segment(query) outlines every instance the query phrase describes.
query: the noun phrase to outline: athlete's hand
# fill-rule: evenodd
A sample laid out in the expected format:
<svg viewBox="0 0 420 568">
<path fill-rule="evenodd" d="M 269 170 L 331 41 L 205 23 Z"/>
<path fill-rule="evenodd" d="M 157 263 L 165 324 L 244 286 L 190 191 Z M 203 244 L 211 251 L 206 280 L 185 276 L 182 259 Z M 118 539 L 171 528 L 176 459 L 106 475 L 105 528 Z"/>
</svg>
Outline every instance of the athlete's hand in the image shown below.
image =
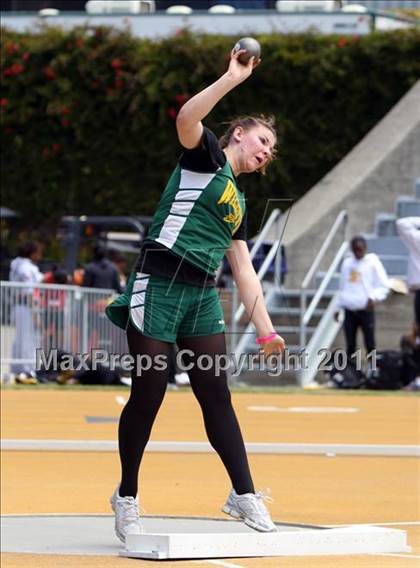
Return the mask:
<svg viewBox="0 0 420 568">
<path fill-rule="evenodd" d="M 240 63 L 238 59 L 240 55 L 246 52 L 246 50 L 241 50 L 235 51 L 232 49 L 230 57 L 230 61 L 227 73 L 230 78 L 239 83 L 247 79 L 252 73 L 256 66 L 260 63 L 261 59 L 256 59 L 255 57 L 251 57 L 248 61 L 246 65 Z"/>
<path fill-rule="evenodd" d="M 269 342 L 260 345 L 260 353 L 264 354 L 265 357 L 269 357 L 270 355 L 283 353 L 285 349 L 285 340 L 279 335 L 277 335 Z"/>
</svg>

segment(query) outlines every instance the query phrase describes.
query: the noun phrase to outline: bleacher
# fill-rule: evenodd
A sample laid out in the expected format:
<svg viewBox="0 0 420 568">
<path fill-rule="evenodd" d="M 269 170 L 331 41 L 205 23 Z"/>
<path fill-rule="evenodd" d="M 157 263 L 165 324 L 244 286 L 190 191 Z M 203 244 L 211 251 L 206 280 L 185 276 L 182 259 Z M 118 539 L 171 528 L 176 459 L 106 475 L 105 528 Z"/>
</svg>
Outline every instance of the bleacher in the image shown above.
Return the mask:
<svg viewBox="0 0 420 568">
<path fill-rule="evenodd" d="M 414 196 L 401 196 L 395 201 L 395 214 L 378 214 L 375 224 L 375 233 L 365 235 L 367 242 L 369 252 L 374 252 L 379 256 L 385 267 L 389 276 L 398 277 L 405 277 L 407 271 L 408 251 L 398 235 L 395 222 L 397 218 L 417 216 L 420 216 L 420 179 L 417 179 L 414 186 Z"/>
</svg>

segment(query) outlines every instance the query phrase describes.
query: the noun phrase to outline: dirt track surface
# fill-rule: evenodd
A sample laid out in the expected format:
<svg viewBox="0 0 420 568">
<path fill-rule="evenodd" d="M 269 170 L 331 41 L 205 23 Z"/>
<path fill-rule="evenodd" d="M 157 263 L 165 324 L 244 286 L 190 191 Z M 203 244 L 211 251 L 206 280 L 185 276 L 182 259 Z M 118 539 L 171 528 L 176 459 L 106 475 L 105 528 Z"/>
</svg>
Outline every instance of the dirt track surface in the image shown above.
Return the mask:
<svg viewBox="0 0 420 568">
<path fill-rule="evenodd" d="M 326 525 L 362 523 L 394 523 L 395 527 L 407 530 L 413 551 L 410 555 L 386 556 L 231 559 L 222 560 L 226 566 L 300 568 L 401 568 L 420 565 L 419 525 L 397 526 L 397 523 L 419 521 L 419 460 L 415 458 L 379 457 L 341 457 L 274 455 L 250 455 L 250 461 L 256 486 L 262 488 L 270 487 L 275 501 L 269 506 L 274 519 L 279 521 Z M 234 402 L 246 441 L 251 442 L 351 443 L 359 444 L 418 444 L 419 399 L 414 397 L 380 397 L 253 394 L 234 394 Z M 119 478 L 119 461 L 116 453 L 86 452 L 7 451 L 2 454 L 2 514 L 57 513 L 109 513 L 108 498 Z M 116 440 L 117 423 L 88 423 L 87 417 L 118 417 L 127 393 L 119 391 L 3 391 L 3 438 L 44 439 Z M 180 454 L 150 453 L 145 456 L 140 474 L 141 504 L 147 514 L 222 516 L 220 509 L 229 490 L 229 481 L 216 455 L 208 454 Z M 190 392 L 168 393 L 153 433 L 152 440 L 198 441 L 206 439 L 198 407 Z M 120 558 L 55 556 L 20 554 L 3 554 L 4 568 L 96 567 L 151 566 L 152 562 Z M 303 407 L 334 408 L 356 408 L 357 412 L 339 413 L 292 411 Z M 165 566 L 185 567 L 218 565 L 213 560 L 199 562 L 165 562 Z M 281 411 L 251 411 L 250 406 L 273 406 Z"/>
</svg>

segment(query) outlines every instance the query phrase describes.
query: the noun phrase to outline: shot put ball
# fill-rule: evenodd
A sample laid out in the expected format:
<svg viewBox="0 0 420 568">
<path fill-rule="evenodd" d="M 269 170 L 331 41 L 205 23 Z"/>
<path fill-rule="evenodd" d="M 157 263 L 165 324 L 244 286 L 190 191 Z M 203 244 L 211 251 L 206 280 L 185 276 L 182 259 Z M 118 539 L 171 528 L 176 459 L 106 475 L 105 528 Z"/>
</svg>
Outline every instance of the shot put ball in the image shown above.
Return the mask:
<svg viewBox="0 0 420 568">
<path fill-rule="evenodd" d="M 261 54 L 261 47 L 258 41 L 250 36 L 242 38 L 235 44 L 234 48 L 234 52 L 245 49 L 247 51 L 239 56 L 238 60 L 241 64 L 246 65 L 251 57 L 259 58 Z"/>
</svg>

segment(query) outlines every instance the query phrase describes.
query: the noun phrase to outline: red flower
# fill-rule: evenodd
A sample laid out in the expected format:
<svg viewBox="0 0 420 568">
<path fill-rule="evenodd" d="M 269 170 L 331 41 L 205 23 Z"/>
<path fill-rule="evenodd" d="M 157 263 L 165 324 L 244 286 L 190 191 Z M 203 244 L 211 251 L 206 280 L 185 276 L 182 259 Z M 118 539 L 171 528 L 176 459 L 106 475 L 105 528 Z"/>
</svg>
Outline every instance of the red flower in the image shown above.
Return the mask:
<svg viewBox="0 0 420 568">
<path fill-rule="evenodd" d="M 52 151 L 55 153 L 56 153 L 61 149 L 61 145 L 58 143 L 54 143 L 52 147 Z"/>
<path fill-rule="evenodd" d="M 26 61 L 30 58 L 30 53 L 28 52 L 24 52 L 22 56 L 22 58 L 25 62 Z"/>
<path fill-rule="evenodd" d="M 114 90 L 112 88 L 108 87 L 107 89 L 106 87 L 106 92 L 107 96 L 113 96 L 114 94 Z"/>
<path fill-rule="evenodd" d="M 3 107 L 7 106 L 8 102 L 8 99 L 4 98 L 0 99 L 0 106 Z"/>
<path fill-rule="evenodd" d="M 123 75 L 124 73 L 121 69 L 117 68 L 115 71 L 115 76 L 118 76 L 116 77 Z"/>
<path fill-rule="evenodd" d="M 68 106 L 64 106 L 63 108 L 62 106 L 61 113 L 63 115 L 69 115 L 71 112 L 70 108 Z"/>
<path fill-rule="evenodd" d="M 5 127 L 4 129 L 4 133 L 7 134 L 11 134 L 13 133 L 13 129 L 9 127 Z"/>
<path fill-rule="evenodd" d="M 61 121 L 62 126 L 65 127 L 69 126 L 70 125 L 70 121 L 68 119 L 64 118 L 62 118 Z"/>
<path fill-rule="evenodd" d="M 78 38 L 76 41 L 76 47 L 78 48 L 82 48 L 84 45 L 84 41 L 82 39 Z"/>
<path fill-rule="evenodd" d="M 187 100 L 188 100 L 189 96 L 185 94 L 179 94 L 175 96 L 175 101 L 181 106 L 183 106 Z"/>
<path fill-rule="evenodd" d="M 337 45 L 339 48 L 343 48 L 344 47 L 348 44 L 348 40 L 346 38 L 342 37 L 337 41 Z"/>
<path fill-rule="evenodd" d="M 43 72 L 46 77 L 50 80 L 54 80 L 56 78 L 56 74 L 54 70 L 51 66 L 47 66 L 43 68 Z"/>
<path fill-rule="evenodd" d="M 116 80 L 114 84 L 115 89 L 121 89 L 123 85 L 123 82 L 120 80 Z"/>
<path fill-rule="evenodd" d="M 45 157 L 48 157 L 50 153 L 50 152 L 49 148 L 45 147 L 44 147 L 42 151 L 42 155 Z"/>
<path fill-rule="evenodd" d="M 177 116 L 178 112 L 175 108 L 171 107 L 167 109 L 167 115 L 173 120 L 175 120 Z"/>
<path fill-rule="evenodd" d="M 4 76 L 11 76 L 18 75 L 24 70 L 24 66 L 18 63 L 13 64 L 4 70 Z"/>
<path fill-rule="evenodd" d="M 7 44 L 6 49 L 7 54 L 11 56 L 15 54 L 18 50 L 19 48 L 19 44 L 15 43 L 9 43 L 11 44 Z"/>
<path fill-rule="evenodd" d="M 119 59 L 113 59 L 111 62 L 111 68 L 112 66 L 115 70 L 116 69 L 120 68 L 123 64 L 123 62 Z"/>
</svg>

